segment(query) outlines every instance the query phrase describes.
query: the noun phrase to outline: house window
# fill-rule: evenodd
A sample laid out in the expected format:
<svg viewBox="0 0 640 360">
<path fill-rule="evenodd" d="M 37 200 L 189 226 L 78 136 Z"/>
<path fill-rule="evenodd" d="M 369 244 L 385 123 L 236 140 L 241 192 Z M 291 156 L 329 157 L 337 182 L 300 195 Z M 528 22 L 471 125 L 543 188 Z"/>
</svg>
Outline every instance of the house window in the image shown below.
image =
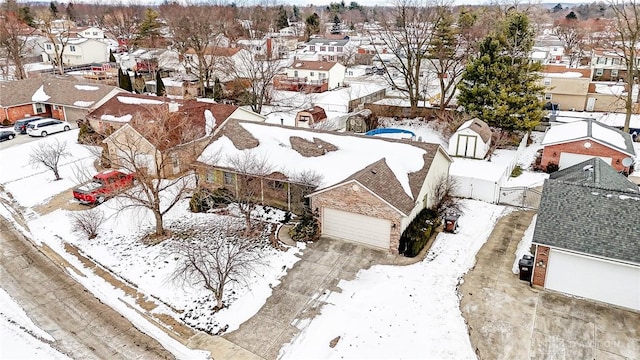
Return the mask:
<svg viewBox="0 0 640 360">
<path fill-rule="evenodd" d="M 545 78 L 544 81 L 544 85 L 546 86 L 550 86 L 551 84 L 551 79 L 549 78 Z"/>
<path fill-rule="evenodd" d="M 606 58 L 600 57 L 598 57 L 597 60 L 597 62 L 595 63 L 600 64 L 606 64 Z"/>
<path fill-rule="evenodd" d="M 60 106 L 56 105 L 53 105 L 52 108 L 54 110 L 59 110 L 61 109 Z"/>
<path fill-rule="evenodd" d="M 612 69 L 611 72 L 611 77 L 614 78 L 618 77 L 619 73 L 618 69 Z"/>
<path fill-rule="evenodd" d="M 233 183 L 234 178 L 233 174 L 228 172 L 224 172 L 223 178 L 224 180 L 224 184 L 227 185 L 232 185 Z"/>
<path fill-rule="evenodd" d="M 337 47 L 336 50 L 338 52 L 342 52 L 343 51 L 343 47 Z"/>
<path fill-rule="evenodd" d="M 335 56 L 330 56 L 329 59 L 331 61 L 335 61 Z"/>
<path fill-rule="evenodd" d="M 314 76 L 314 72 L 310 72 L 310 76 L 313 77 Z"/>
<path fill-rule="evenodd" d="M 311 51 L 315 51 L 315 46 L 311 45 L 310 47 L 309 45 L 309 50 Z"/>
<path fill-rule="evenodd" d="M 74 45 L 70 45 L 70 50 L 71 52 L 75 52 L 76 51 L 76 47 Z"/>
<path fill-rule="evenodd" d="M 206 174 L 206 182 L 210 183 L 214 183 L 215 181 L 215 174 L 214 170 L 208 170 Z"/>
<path fill-rule="evenodd" d="M 300 116 L 299 121 L 305 122 L 310 121 L 311 117 L 310 119 L 310 116 Z"/>
<path fill-rule="evenodd" d="M 620 58 L 615 58 L 612 60 L 612 64 L 615 65 L 620 65 L 621 61 L 620 62 Z"/>
<path fill-rule="evenodd" d="M 329 46 L 328 49 L 329 52 L 334 52 L 335 50 L 336 49 L 332 46 Z"/>
<path fill-rule="evenodd" d="M 544 99 L 550 101 L 548 100 L 552 100 L 552 94 L 548 93 L 546 93 L 544 97 Z"/>
<path fill-rule="evenodd" d="M 297 78 L 298 76 L 298 71 L 294 71 L 294 77 Z"/>
<path fill-rule="evenodd" d="M 277 190 L 281 190 L 284 189 L 284 183 L 280 181 L 275 181 L 275 180 L 269 182 L 269 186 L 273 189 Z"/>
<path fill-rule="evenodd" d="M 46 44 L 46 50 L 52 50 L 52 45 L 50 44 Z"/>
<path fill-rule="evenodd" d="M 46 107 L 44 104 L 40 103 L 35 103 L 33 104 L 34 114 L 40 114 L 45 112 L 46 111 Z"/>
<path fill-rule="evenodd" d="M 99 34 L 97 32 L 93 32 L 93 35 L 96 36 Z"/>
<path fill-rule="evenodd" d="M 603 70 L 602 68 L 598 68 L 597 70 L 596 68 L 595 75 L 596 76 L 602 76 L 603 74 Z"/>
<path fill-rule="evenodd" d="M 320 51 L 326 51 L 326 46 L 320 46 Z"/>
</svg>

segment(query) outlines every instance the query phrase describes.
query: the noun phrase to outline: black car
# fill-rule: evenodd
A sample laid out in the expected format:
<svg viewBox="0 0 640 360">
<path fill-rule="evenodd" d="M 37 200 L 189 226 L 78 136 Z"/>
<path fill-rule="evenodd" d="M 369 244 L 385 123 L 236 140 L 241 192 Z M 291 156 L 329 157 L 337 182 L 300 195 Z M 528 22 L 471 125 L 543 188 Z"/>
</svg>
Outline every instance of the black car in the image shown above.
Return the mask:
<svg viewBox="0 0 640 360">
<path fill-rule="evenodd" d="M 13 130 L 9 129 L 0 129 L 0 141 L 9 140 L 10 140 L 14 138 L 16 134 Z"/>
<path fill-rule="evenodd" d="M 21 134 L 26 134 L 27 125 L 31 122 L 39 120 L 44 118 L 41 116 L 32 116 L 30 117 L 24 118 L 16 121 L 14 125 L 14 129 L 16 133 Z"/>
</svg>

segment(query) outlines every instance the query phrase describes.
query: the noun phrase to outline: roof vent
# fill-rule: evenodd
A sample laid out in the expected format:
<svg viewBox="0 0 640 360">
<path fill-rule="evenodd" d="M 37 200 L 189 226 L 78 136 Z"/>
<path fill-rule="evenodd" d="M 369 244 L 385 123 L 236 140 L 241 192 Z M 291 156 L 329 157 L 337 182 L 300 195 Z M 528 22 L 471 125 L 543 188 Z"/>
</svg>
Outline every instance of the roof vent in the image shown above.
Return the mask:
<svg viewBox="0 0 640 360">
<path fill-rule="evenodd" d="M 583 171 L 593 171 L 593 165 L 589 164 L 590 165 L 587 165 L 583 167 Z"/>
<path fill-rule="evenodd" d="M 375 175 L 376 174 L 378 173 L 374 170 L 371 170 L 371 173 Z"/>
</svg>

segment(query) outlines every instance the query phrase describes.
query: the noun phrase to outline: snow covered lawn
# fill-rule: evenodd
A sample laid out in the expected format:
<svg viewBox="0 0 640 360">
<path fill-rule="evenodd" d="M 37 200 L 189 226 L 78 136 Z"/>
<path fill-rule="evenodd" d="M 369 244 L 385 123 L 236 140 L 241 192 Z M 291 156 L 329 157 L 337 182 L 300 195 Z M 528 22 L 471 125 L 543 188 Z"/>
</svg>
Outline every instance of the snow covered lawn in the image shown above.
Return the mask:
<svg viewBox="0 0 640 360">
<path fill-rule="evenodd" d="M 376 266 L 359 272 L 355 280 L 340 282 L 341 293 L 329 293 L 320 315 L 311 322 L 292 343 L 280 350 L 283 358 L 292 359 L 347 358 L 370 359 L 376 358 L 399 359 L 423 358 L 436 359 L 476 359 L 467 332 L 467 328 L 459 308 L 459 297 L 457 289 L 460 278 L 475 264 L 475 255 L 488 238 L 498 218 L 510 211 L 504 207 L 471 200 L 464 200 L 465 214 L 459 220 L 460 227 L 457 234 L 440 233 L 424 261 L 410 266 Z M 340 339 L 334 349 L 329 346 L 330 341 L 339 335 Z"/>
<path fill-rule="evenodd" d="M 266 265 L 244 282 L 228 285 L 225 298 L 226 308 L 218 312 L 213 311 L 214 297 L 200 285 L 186 284 L 172 281 L 171 276 L 179 259 L 173 245 L 180 240 L 173 238 L 154 245 L 146 245 L 140 240 L 153 229 L 153 216 L 149 211 L 138 208 L 123 208 L 116 197 L 95 208 L 103 213 L 106 219 L 97 238 L 88 241 L 84 234 L 72 230 L 71 215 L 85 212 L 90 209 L 72 212 L 60 208 L 42 217 L 27 208 L 28 231 L 16 222 L 16 227 L 38 243 L 45 243 L 82 273 L 69 272 L 96 296 L 125 316 L 140 329 L 155 338 L 177 357 L 183 359 L 202 359 L 204 352 L 190 350 L 149 322 L 138 313 L 145 311 L 136 299 L 97 275 L 68 250 L 69 244 L 77 247 L 82 255 L 92 259 L 141 293 L 144 299 L 157 305 L 151 312 L 167 314 L 193 327 L 213 333 L 233 330 L 256 313 L 271 294 L 271 290 L 299 258 L 295 247 L 284 251 L 275 250 L 264 237 L 258 240 L 263 244 L 260 251 Z M 0 198 L 7 204 L 12 203 L 9 192 L 19 205 L 28 208 L 47 202 L 49 198 L 71 188 L 77 184 L 76 174 L 81 167 L 93 173 L 93 154 L 85 147 L 76 143 L 77 134 L 75 130 L 8 148 L 0 152 L 1 165 L 0 182 L 8 193 L 0 192 Z M 231 215 L 195 214 L 188 211 L 188 199 L 184 199 L 165 215 L 165 226 L 177 234 L 187 230 L 195 230 L 199 234 L 230 218 L 238 218 L 237 210 L 231 207 Z M 54 181 L 52 172 L 28 165 L 30 150 L 40 142 L 66 141 L 71 155 L 63 160 L 59 169 L 64 180 Z M 275 226 L 285 213 L 278 210 L 260 209 L 259 217 Z M 3 342 L 5 333 L 17 333 L 12 326 L 13 319 L 0 319 Z M 41 354 L 44 345 L 26 337 L 26 349 Z M 0 205 L 0 215 L 12 220 L 15 210 Z M 27 351 L 19 353 L 31 358 L 35 357 Z"/>
</svg>

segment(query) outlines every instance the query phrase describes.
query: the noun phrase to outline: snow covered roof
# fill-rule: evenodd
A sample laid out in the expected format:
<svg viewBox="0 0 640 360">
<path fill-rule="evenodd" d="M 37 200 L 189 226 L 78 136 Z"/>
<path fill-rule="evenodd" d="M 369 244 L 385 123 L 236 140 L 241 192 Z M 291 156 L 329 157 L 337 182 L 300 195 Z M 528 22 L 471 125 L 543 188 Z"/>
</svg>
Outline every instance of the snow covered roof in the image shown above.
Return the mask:
<svg viewBox="0 0 640 360">
<path fill-rule="evenodd" d="M 481 136 L 482 139 L 485 143 L 491 139 L 492 132 L 489 126 L 483 121 L 477 118 L 474 118 L 467 121 L 460 126 L 457 131 L 462 130 L 469 128 Z"/>
<path fill-rule="evenodd" d="M 233 105 L 205 103 L 194 100 L 183 100 L 179 102 L 172 103 L 170 99 L 155 96 L 136 94 L 124 93 L 110 99 L 87 115 L 88 117 L 104 121 L 118 122 L 125 123 L 129 122 L 136 116 L 149 120 L 154 116 L 153 109 L 164 109 L 173 108 L 176 113 L 180 113 L 184 116 L 193 116 L 201 120 L 204 125 L 205 110 L 209 110 L 217 121 L 218 126 L 239 108 Z"/>
<path fill-rule="evenodd" d="M 78 82 L 71 78 L 61 77 L 44 77 L 42 78 L 32 78 L 21 80 L 6 82 L 0 82 L 0 106 L 5 107 L 10 107 L 37 102 L 51 104 L 82 108 L 87 108 L 103 99 L 113 91 L 125 91 L 113 86 L 98 84 L 85 84 Z"/>
<path fill-rule="evenodd" d="M 352 181 L 356 181 L 406 215 L 415 207 L 416 199 L 423 185 L 432 161 L 438 151 L 445 152 L 436 144 L 386 139 L 309 129 L 294 128 L 262 123 L 242 122 L 231 120 L 224 125 L 219 137 L 206 148 L 198 159 L 202 164 L 234 170 L 231 159 L 247 151 L 270 164 L 274 172 L 278 172 L 291 179 L 304 172 L 313 172 L 322 176 L 317 190 L 322 191 Z"/>
<path fill-rule="evenodd" d="M 340 63 L 335 62 L 321 61 L 304 61 L 296 60 L 289 68 L 294 70 L 298 69 L 311 70 L 328 71 Z"/>
<path fill-rule="evenodd" d="M 552 127 L 546 132 L 541 145 L 550 145 L 570 142 L 583 139 L 591 139 L 602 144 L 633 156 L 635 156 L 635 151 L 633 147 L 632 140 L 630 135 L 591 119 L 586 120 L 577 121 Z"/>
</svg>

